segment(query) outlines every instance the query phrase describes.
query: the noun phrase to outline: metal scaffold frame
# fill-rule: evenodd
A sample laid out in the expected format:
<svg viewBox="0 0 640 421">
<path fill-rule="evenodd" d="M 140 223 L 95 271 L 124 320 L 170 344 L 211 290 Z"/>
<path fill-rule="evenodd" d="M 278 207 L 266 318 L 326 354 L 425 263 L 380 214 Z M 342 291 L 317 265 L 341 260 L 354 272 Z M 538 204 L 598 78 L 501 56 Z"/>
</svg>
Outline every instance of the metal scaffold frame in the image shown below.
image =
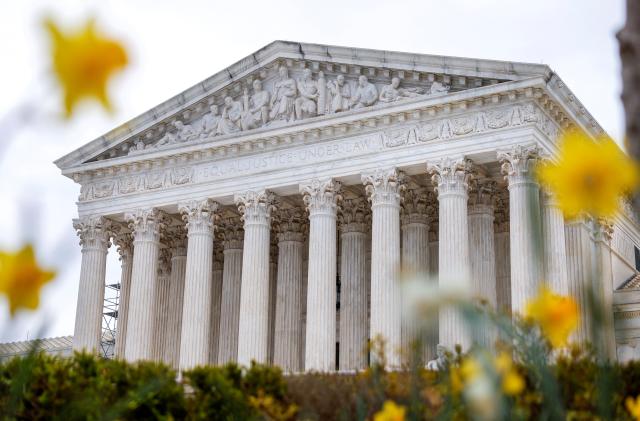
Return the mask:
<svg viewBox="0 0 640 421">
<path fill-rule="evenodd" d="M 103 311 L 102 326 L 101 349 L 101 355 L 105 358 L 110 359 L 114 357 L 115 344 L 120 293 L 120 283 L 114 283 L 105 285 L 105 291 Z"/>
</svg>

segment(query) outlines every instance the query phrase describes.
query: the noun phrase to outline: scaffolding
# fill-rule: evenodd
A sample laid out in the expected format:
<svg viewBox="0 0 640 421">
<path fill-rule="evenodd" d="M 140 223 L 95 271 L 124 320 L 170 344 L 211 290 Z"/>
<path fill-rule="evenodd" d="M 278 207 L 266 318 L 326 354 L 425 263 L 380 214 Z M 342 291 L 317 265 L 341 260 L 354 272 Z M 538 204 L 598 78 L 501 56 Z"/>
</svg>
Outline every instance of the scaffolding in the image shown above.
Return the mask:
<svg viewBox="0 0 640 421">
<path fill-rule="evenodd" d="M 114 283 L 105 285 L 105 291 L 103 311 L 102 324 L 101 353 L 104 358 L 111 359 L 114 357 L 115 344 L 117 327 L 118 312 L 120 293 L 120 283 Z"/>
</svg>

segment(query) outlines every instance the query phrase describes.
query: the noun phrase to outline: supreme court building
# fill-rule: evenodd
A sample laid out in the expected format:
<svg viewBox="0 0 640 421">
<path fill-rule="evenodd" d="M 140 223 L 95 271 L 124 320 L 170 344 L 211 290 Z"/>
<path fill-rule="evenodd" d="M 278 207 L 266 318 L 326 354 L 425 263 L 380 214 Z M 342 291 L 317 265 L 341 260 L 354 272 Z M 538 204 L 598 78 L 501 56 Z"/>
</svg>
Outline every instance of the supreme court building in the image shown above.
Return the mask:
<svg viewBox="0 0 640 421">
<path fill-rule="evenodd" d="M 640 277 L 636 277 L 640 234 L 638 222 L 627 207 L 611 222 L 565 221 L 552 196 L 538 185 L 531 171 L 537 160 L 553 159 L 560 133 L 576 127 L 598 136 L 604 131 L 564 83 L 547 65 L 425 55 L 276 41 L 56 161 L 63 174 L 79 184 L 78 217 L 73 222 L 83 248 L 73 349 L 99 348 L 107 252 L 112 242 L 121 258 L 121 295 L 116 338 L 116 355 L 127 360 L 157 359 L 182 369 L 204 364 L 268 362 L 290 371 L 363 369 L 368 360 L 365 350 L 369 339 L 380 335 L 387 340 L 389 365 L 398 366 L 402 360 L 397 350 L 411 341 L 412 329 L 402 315 L 398 270 L 428 272 L 441 279 L 465 279 L 469 290 L 497 308 L 519 312 L 544 278 L 558 293 L 571 293 L 586 307 L 587 280 L 595 261 L 603 268 L 595 289 L 607 306 L 609 322 L 617 328 L 607 341 L 612 356 L 640 351 Z M 426 358 L 434 358 L 435 344 L 470 346 L 469 335 L 456 312 L 441 311 L 437 338 L 427 345 Z M 588 317 L 583 317 L 575 339 L 589 340 Z"/>
</svg>

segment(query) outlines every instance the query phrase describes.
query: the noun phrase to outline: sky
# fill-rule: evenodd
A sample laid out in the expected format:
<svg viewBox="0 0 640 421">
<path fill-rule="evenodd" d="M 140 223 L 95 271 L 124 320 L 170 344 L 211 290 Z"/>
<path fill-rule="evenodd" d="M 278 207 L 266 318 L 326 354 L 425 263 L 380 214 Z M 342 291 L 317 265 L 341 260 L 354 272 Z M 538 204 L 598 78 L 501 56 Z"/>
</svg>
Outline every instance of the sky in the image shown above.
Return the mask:
<svg viewBox="0 0 640 421">
<path fill-rule="evenodd" d="M 4 1 L 0 6 L 0 189 L 0 249 L 12 250 L 31 240 L 43 265 L 57 270 L 57 279 L 43 289 L 39 310 L 32 312 L 22 311 L 10 319 L 7 302 L 0 296 L 0 342 L 73 334 L 81 253 L 71 221 L 75 216 L 79 186 L 60 174 L 53 161 L 248 55 L 276 39 L 409 52 L 548 64 L 563 80 L 610 135 L 619 141 L 623 132 L 623 114 L 619 97 L 621 88 L 619 56 L 615 34 L 624 23 L 624 0 L 465 0 L 333 1 L 313 2 L 284 0 L 220 2 L 215 1 L 119 0 Z M 91 104 L 81 108 L 70 121 L 61 118 L 61 95 L 50 75 L 49 46 L 41 21 L 48 15 L 63 25 L 74 28 L 93 16 L 101 30 L 126 44 L 132 64 L 110 84 L 111 99 L 117 110 L 110 114 Z M 107 283 L 118 282 L 121 273 L 114 246 L 108 256 Z"/>
</svg>

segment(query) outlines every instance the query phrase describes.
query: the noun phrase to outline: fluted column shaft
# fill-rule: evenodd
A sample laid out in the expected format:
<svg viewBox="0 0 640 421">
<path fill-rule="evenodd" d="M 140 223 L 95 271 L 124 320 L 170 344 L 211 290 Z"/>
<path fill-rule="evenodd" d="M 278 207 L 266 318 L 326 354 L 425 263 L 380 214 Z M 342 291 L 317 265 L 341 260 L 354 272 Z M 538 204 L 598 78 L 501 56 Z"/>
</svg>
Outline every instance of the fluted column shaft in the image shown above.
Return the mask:
<svg viewBox="0 0 640 421">
<path fill-rule="evenodd" d="M 218 360 L 218 364 L 224 364 L 237 361 L 241 288 L 243 259 L 243 231 L 241 226 L 241 222 L 238 219 L 233 230 L 230 225 L 225 233 L 224 252 L 221 313 L 220 322 L 220 334 Z"/>
<path fill-rule="evenodd" d="M 539 186 L 534 177 L 533 166 L 537 159 L 538 153 L 535 147 L 522 147 L 518 146 L 507 152 L 498 152 L 498 158 L 503 162 L 502 171 L 507 177 L 509 185 L 510 242 L 511 252 L 510 256 L 511 274 L 512 312 L 517 313 L 523 313 L 527 302 L 537 294 L 543 273 L 542 258 L 540 250 L 542 242 L 542 236 L 539 193 Z"/>
<path fill-rule="evenodd" d="M 171 284 L 170 283 L 170 275 L 171 271 L 170 264 L 170 253 L 168 249 L 161 249 L 159 267 L 157 279 L 157 284 L 155 292 L 154 307 L 154 329 L 155 333 L 154 342 L 154 358 L 158 361 L 168 363 L 168 359 L 165 350 L 165 346 L 167 330 L 167 326 L 169 315 L 169 307 L 170 301 L 169 297 Z"/>
<path fill-rule="evenodd" d="M 400 266 L 400 195 L 403 185 L 403 174 L 395 169 L 376 171 L 372 174 L 363 175 L 362 179 L 371 203 L 372 214 L 371 283 L 371 310 L 370 331 L 372 339 L 379 337 L 385 340 L 385 354 L 390 367 L 399 367 L 401 363 L 400 355 L 401 345 L 401 321 L 400 292 L 398 279 Z"/>
<path fill-rule="evenodd" d="M 303 244 L 302 232 L 286 231 L 279 234 L 279 247 L 276 314 L 274 353 L 274 364 L 289 372 L 299 372 L 302 368 L 301 360 L 302 330 L 302 264 Z"/>
<path fill-rule="evenodd" d="M 214 254 L 213 270 L 212 277 L 211 302 L 212 300 L 210 318 L 211 316 L 210 327 L 211 331 L 210 336 L 209 353 L 209 364 L 217 364 L 218 360 L 218 356 L 220 337 L 221 306 L 222 302 L 223 270 L 223 254 L 221 250 Z"/>
<path fill-rule="evenodd" d="M 487 302 L 490 308 L 495 310 L 497 306 L 497 297 L 496 293 L 497 285 L 494 233 L 494 223 L 493 206 L 489 204 L 480 203 L 469 206 L 468 215 L 470 249 L 470 268 L 473 275 L 470 279 L 474 296 Z M 486 347 L 493 347 L 495 340 L 495 328 L 483 324 L 474 334 L 480 344 Z"/>
<path fill-rule="evenodd" d="M 438 262 L 439 284 L 443 286 L 447 283 L 454 282 L 469 286 L 469 277 L 470 269 L 468 223 L 467 215 L 468 187 L 470 164 L 468 160 L 462 159 L 452 160 L 445 158 L 437 164 L 428 166 L 429 172 L 433 173 L 432 181 L 437 189 L 439 205 L 438 248 Z M 452 351 L 458 343 L 464 351 L 469 348 L 470 342 L 469 335 L 462 316 L 458 310 L 450 307 L 445 307 L 440 309 L 439 320 L 439 341 L 441 345 Z"/>
<path fill-rule="evenodd" d="M 73 342 L 73 350 L 86 350 L 93 353 L 99 352 L 100 348 L 102 328 L 102 314 L 104 303 L 104 296 L 107 254 L 110 243 L 112 225 L 110 221 L 102 217 L 89 217 L 74 220 L 73 224 L 80 238 L 80 243 L 82 247 L 82 255 L 80 277 Z"/>
<path fill-rule="evenodd" d="M 276 236 L 271 233 L 271 240 L 269 270 L 269 296 L 268 325 L 268 336 L 267 361 L 270 365 L 274 363 L 275 336 L 277 291 L 278 267 L 278 245 Z"/>
<path fill-rule="evenodd" d="M 613 224 L 606 220 L 602 219 L 598 221 L 593 221 L 593 240 L 595 243 L 595 261 L 598 266 L 594 268 L 593 273 L 600 274 L 599 278 L 594 279 L 594 295 L 597 303 L 601 309 L 601 315 L 602 319 L 600 328 L 594 341 L 601 354 L 610 361 L 616 361 L 617 357 L 616 341 L 615 334 L 613 302 L 613 280 L 611 246 L 611 242 L 613 231 Z M 583 314 L 582 317 L 588 317 Z"/>
<path fill-rule="evenodd" d="M 128 323 L 125 350 L 125 359 L 129 361 L 150 360 L 154 358 L 154 348 L 155 296 L 154 292 L 157 287 L 157 272 L 159 263 L 160 237 L 160 232 L 166 224 L 166 217 L 162 212 L 155 209 L 147 209 L 124 215 L 129 224 L 134 236 L 134 248 L 131 289 L 129 300 L 129 308 Z"/>
<path fill-rule="evenodd" d="M 268 345 L 269 281 L 270 227 L 271 210 L 274 198 L 271 193 L 250 191 L 240 195 L 236 195 L 235 200 L 244 218 L 244 245 L 242 269 L 242 281 L 240 301 L 239 335 L 238 342 L 238 363 L 247 366 L 254 360 L 259 363 L 267 363 L 268 351 Z"/>
<path fill-rule="evenodd" d="M 114 241 L 118 247 L 118 251 L 120 255 L 121 267 L 120 295 L 119 299 L 117 323 L 115 349 L 114 353 L 116 358 L 124 358 L 128 313 L 129 300 L 131 285 L 132 264 L 133 256 L 133 240 L 130 233 L 120 235 L 116 236 Z"/>
<path fill-rule="evenodd" d="M 217 209 L 217 204 L 209 200 L 182 203 L 179 208 L 187 225 L 188 238 L 184 293 L 181 341 L 179 364 L 180 371 L 201 365 L 206 365 L 209 361 L 210 322 L 213 258 L 214 236 L 214 213 Z"/>
<path fill-rule="evenodd" d="M 405 276 L 426 276 L 429 269 L 429 220 L 427 214 L 426 193 L 420 190 L 412 189 L 407 191 L 404 198 L 402 218 L 402 269 Z M 418 356 L 419 362 L 423 360 L 423 350 L 416 350 L 417 341 L 427 338 L 420 338 L 420 327 L 418 321 L 410 317 L 403 317 L 402 324 L 402 350 L 405 363 L 409 363 L 414 355 Z M 422 347 L 427 346 L 421 340 Z"/>
<path fill-rule="evenodd" d="M 326 180 L 313 180 L 310 184 L 299 186 L 309 213 L 310 228 L 309 234 L 308 273 L 306 319 L 305 370 L 330 371 L 335 370 L 336 322 L 336 307 L 337 293 L 336 286 L 337 264 L 336 223 L 337 201 L 339 197 L 340 184 L 332 179 Z"/>
<path fill-rule="evenodd" d="M 544 280 L 557 294 L 566 295 L 568 292 L 567 261 L 565 237 L 564 224 L 564 217 L 555 200 L 549 192 L 542 192 L 542 224 L 544 256 L 543 260 L 544 268 Z"/>
<path fill-rule="evenodd" d="M 176 231 L 171 240 L 171 267 L 168 318 L 166 332 L 164 349 L 165 351 L 165 361 L 176 370 L 179 366 L 180 344 L 181 342 L 183 310 L 187 252 L 186 247 L 186 233 L 180 230 Z"/>
<path fill-rule="evenodd" d="M 367 361 L 368 319 L 367 274 L 367 238 L 368 225 L 367 221 L 370 217 L 365 200 L 359 198 L 344 201 L 340 218 L 341 244 L 341 266 L 340 270 L 341 290 L 339 340 L 339 367 L 340 371 L 361 370 L 366 369 Z"/>
</svg>

